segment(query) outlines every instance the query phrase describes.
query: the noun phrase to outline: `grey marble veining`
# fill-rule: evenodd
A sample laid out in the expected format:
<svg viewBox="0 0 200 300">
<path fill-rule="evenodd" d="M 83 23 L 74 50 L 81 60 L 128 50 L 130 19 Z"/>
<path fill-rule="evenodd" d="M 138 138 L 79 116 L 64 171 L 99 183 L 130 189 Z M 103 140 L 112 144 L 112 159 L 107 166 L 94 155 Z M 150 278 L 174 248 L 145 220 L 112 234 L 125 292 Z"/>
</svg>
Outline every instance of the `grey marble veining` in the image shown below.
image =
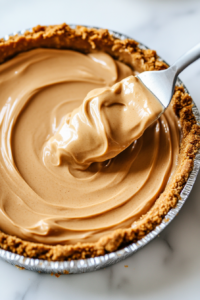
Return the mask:
<svg viewBox="0 0 200 300">
<path fill-rule="evenodd" d="M 200 176 L 198 176 L 197 181 L 189 198 L 177 217 L 164 231 L 159 237 L 131 257 L 120 263 L 107 269 L 98 271 L 94 273 L 56 277 L 18 269 L 0 260 L 0 300 L 36 300 L 92 299 L 149 299 L 180 299 L 185 300 L 189 299 L 200 300 L 200 260 L 199 256 L 200 242 Z M 157 50 L 160 55 L 170 63 L 200 40 L 200 1 L 172 0 L 106 0 L 96 1 L 88 0 L 80 1 L 58 0 L 28 1 L 0 0 L 0 36 L 24 28 L 28 28 L 38 24 L 53 24 L 65 22 L 93 25 L 109 28 L 126 34 Z M 200 60 L 186 70 L 180 77 L 186 85 L 200 110 Z"/>
</svg>

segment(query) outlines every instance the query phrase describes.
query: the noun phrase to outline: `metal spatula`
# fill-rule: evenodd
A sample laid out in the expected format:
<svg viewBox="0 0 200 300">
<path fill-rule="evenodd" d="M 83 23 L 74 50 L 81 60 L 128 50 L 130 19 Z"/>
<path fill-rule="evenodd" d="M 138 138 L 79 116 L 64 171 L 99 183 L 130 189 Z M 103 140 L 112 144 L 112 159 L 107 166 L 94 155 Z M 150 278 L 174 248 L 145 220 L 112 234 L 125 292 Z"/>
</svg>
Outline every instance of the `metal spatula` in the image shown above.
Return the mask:
<svg viewBox="0 0 200 300">
<path fill-rule="evenodd" d="M 144 72 L 136 76 L 155 97 L 160 101 L 163 106 L 163 113 L 170 103 L 173 94 L 176 81 L 178 75 L 188 66 L 199 58 L 200 58 L 200 43 L 194 47 L 186 53 L 176 62 L 170 67 L 168 69 L 160 71 L 150 71 Z"/>
</svg>

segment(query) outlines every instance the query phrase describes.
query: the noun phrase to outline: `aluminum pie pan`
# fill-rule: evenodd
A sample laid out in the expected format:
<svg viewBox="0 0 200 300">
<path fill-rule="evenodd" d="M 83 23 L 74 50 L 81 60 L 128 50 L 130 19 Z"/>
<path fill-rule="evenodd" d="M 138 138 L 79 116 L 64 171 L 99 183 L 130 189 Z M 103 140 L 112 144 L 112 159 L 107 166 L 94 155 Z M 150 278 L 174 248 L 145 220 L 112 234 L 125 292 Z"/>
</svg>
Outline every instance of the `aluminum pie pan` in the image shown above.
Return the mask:
<svg viewBox="0 0 200 300">
<path fill-rule="evenodd" d="M 120 250 L 98 257 L 78 260 L 66 261 L 50 261 L 44 260 L 25 257 L 2 249 L 0 249 L 0 259 L 1 259 L 11 264 L 28 270 L 40 272 L 44 273 L 65 274 L 73 274 L 89 272 L 101 269 L 110 266 L 119 262 L 129 257 L 134 253 L 143 247 L 151 241 L 167 227 L 180 211 L 183 205 L 186 201 L 192 189 L 197 177 L 200 167 L 200 149 L 196 155 L 194 161 L 194 166 L 192 171 L 180 195 L 181 197 L 176 206 L 176 207 L 170 210 L 162 221 L 160 225 L 156 226 L 156 228 L 140 240 L 127 246 Z M 128 36 L 115 31 L 109 30 L 110 34 L 119 39 L 133 39 Z M 200 114 L 196 105 L 193 100 L 193 107 L 192 109 L 198 125 L 200 125 Z M 17 34 L 21 35 L 27 30 L 21 30 L 23 31 L 15 32 L 10 35 L 5 35 L 4 39 L 8 40 L 10 36 Z M 183 85 L 185 91 L 189 94 L 188 90 L 180 79 L 178 79 L 175 85 Z M 150 49 L 143 44 L 139 42 L 139 48 L 144 49 Z M 90 28 L 100 29 L 99 27 L 89 26 L 83 26 Z M 77 27 L 74 24 L 69 26 L 73 28 Z M 160 56 L 159 58 L 160 60 L 166 62 Z"/>
</svg>

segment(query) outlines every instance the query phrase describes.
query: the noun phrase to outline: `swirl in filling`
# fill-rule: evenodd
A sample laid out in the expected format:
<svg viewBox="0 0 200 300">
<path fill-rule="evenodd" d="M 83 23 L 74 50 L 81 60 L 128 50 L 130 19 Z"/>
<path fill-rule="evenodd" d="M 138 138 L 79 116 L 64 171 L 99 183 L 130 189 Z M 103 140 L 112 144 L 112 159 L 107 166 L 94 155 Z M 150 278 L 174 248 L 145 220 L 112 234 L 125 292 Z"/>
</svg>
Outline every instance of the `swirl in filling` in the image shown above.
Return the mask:
<svg viewBox="0 0 200 300">
<path fill-rule="evenodd" d="M 0 229 L 6 233 L 17 236 L 25 240 L 50 244 L 74 244 L 78 242 L 93 242 L 116 229 L 129 227 L 151 208 L 155 201 L 165 188 L 176 166 L 179 150 L 179 130 L 178 121 L 171 107 L 155 122 L 145 129 L 160 112 L 161 106 L 153 106 L 148 97 L 142 99 L 142 110 L 137 108 L 137 98 L 141 88 L 132 71 L 129 67 L 104 53 L 83 54 L 68 50 L 36 49 L 19 55 L 0 66 L 0 142 L 1 146 L 0 163 Z M 134 87 L 130 96 L 127 91 Z M 122 83 L 116 83 L 127 77 Z"/>
</svg>

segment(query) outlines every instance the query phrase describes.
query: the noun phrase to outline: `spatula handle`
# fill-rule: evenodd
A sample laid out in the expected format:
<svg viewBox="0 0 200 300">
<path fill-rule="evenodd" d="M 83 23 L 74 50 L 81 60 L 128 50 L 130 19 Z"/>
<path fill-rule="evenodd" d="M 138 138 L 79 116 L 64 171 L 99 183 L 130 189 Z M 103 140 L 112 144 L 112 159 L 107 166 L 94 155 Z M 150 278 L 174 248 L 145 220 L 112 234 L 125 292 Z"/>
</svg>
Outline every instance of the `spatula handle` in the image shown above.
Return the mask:
<svg viewBox="0 0 200 300">
<path fill-rule="evenodd" d="M 180 73 L 188 66 L 195 61 L 200 58 L 200 43 L 197 44 L 197 45 L 187 52 L 176 61 L 171 67 L 172 68 L 176 68 L 176 77 Z"/>
</svg>

